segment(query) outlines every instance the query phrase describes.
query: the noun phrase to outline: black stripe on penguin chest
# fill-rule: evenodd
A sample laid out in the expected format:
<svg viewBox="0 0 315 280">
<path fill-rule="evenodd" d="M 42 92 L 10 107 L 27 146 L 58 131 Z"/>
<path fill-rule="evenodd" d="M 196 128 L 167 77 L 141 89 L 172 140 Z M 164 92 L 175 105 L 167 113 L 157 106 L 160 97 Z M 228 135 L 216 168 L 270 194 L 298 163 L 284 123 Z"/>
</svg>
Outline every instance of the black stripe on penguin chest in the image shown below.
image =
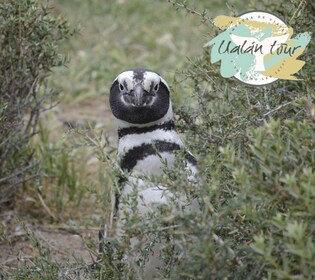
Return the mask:
<svg viewBox="0 0 315 280">
<path fill-rule="evenodd" d="M 152 143 L 148 144 L 143 144 L 139 146 L 134 147 L 128 151 L 126 153 L 122 158 L 120 165 L 123 170 L 132 171 L 132 170 L 136 165 L 138 161 L 142 160 L 151 155 L 156 155 L 160 153 L 166 152 L 173 153 L 177 150 L 180 150 L 181 148 L 178 144 L 159 140 L 157 140 Z"/>
</svg>

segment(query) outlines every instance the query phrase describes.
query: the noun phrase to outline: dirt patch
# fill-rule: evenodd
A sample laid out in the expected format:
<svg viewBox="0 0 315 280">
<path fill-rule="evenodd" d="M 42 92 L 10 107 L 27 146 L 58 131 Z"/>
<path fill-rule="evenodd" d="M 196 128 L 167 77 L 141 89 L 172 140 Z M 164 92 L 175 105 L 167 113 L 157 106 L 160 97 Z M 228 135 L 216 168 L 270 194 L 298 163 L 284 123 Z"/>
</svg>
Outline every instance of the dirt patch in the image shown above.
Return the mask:
<svg viewBox="0 0 315 280">
<path fill-rule="evenodd" d="M 31 264 L 35 257 L 38 253 L 39 255 L 38 246 L 49 249 L 51 256 L 53 262 L 61 263 L 66 262 L 70 264 L 72 263 L 76 263 L 77 259 L 81 259 L 85 262 L 92 263 L 95 257 L 87 246 L 87 244 L 92 242 L 97 246 L 98 238 L 98 229 L 95 228 L 91 229 L 78 228 L 74 229 L 63 225 L 31 225 L 28 221 L 24 222 L 19 218 L 13 210 L 2 214 L 0 224 L 1 222 L 0 253 L 0 265 L 16 267 L 19 263 Z"/>
<path fill-rule="evenodd" d="M 85 125 L 88 123 L 95 125 L 109 126 L 109 129 L 114 128 L 114 118 L 112 115 L 108 102 L 108 96 L 98 96 L 100 97 L 91 98 L 81 101 L 73 103 L 67 104 L 68 103 L 61 104 L 58 108 L 58 120 L 59 120 L 66 125 L 78 126 L 79 125 Z"/>
</svg>

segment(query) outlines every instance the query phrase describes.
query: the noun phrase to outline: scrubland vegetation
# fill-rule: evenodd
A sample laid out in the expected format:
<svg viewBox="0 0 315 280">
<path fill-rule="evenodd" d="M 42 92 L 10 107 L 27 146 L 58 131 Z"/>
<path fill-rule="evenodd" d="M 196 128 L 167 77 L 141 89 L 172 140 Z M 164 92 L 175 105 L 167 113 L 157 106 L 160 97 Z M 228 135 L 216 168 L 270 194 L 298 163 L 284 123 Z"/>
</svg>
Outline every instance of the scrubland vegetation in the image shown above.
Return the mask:
<svg viewBox="0 0 315 280">
<path fill-rule="evenodd" d="M 315 78 L 314 39 L 300 58 L 307 62 L 298 75 L 299 81 L 280 80 L 264 87 L 249 86 L 232 79 L 221 78 L 218 64 L 211 64 L 209 51 L 202 46 L 219 32 L 210 21 L 217 15 L 238 15 L 244 12 L 257 9 L 272 12 L 294 28 L 295 33 L 313 31 L 315 6 L 311 1 L 228 1 L 163 1 L 127 0 L 109 1 L 91 0 L 17 1 L 9 0 L 0 3 L 0 69 L 1 73 L 0 106 L 0 279 L 137 279 L 136 275 L 124 264 L 123 251 L 110 232 L 113 209 L 113 195 L 120 172 L 115 161 L 117 138 L 108 103 L 109 86 L 116 75 L 124 69 L 142 66 L 160 72 L 170 84 L 175 111 L 177 128 L 199 163 L 198 183 L 188 182 L 180 161 L 158 181 L 175 190 L 184 190 L 199 198 L 201 209 L 200 213 L 171 217 L 165 208 L 150 217 L 150 223 L 135 218 L 128 223 L 130 235 L 136 228 L 139 234 L 146 233 L 147 239 L 138 250 L 144 259 L 153 243 L 164 237 L 167 241 L 161 256 L 166 265 L 161 271 L 161 279 L 315 279 Z M 97 233 L 104 219 L 109 228 L 109 241 L 99 257 Z M 181 261 L 177 262 L 173 260 L 174 243 L 181 251 Z"/>
</svg>

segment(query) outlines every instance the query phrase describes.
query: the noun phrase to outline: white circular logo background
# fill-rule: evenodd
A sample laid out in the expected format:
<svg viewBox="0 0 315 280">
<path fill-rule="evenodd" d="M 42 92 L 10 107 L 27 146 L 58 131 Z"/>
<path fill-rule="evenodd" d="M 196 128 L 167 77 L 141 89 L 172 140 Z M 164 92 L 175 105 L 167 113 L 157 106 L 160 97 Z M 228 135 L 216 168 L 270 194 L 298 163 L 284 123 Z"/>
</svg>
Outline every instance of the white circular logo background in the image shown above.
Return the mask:
<svg viewBox="0 0 315 280">
<path fill-rule="evenodd" d="M 206 43 L 204 47 L 211 47 L 210 63 L 215 63 L 221 61 L 220 74 L 225 78 L 235 77 L 238 80 L 246 84 L 259 86 L 269 84 L 279 79 L 294 80 L 301 80 L 294 75 L 304 66 L 305 61 L 297 59 L 305 50 L 311 39 L 311 32 L 306 32 L 300 33 L 293 37 L 293 29 L 289 27 L 280 19 L 276 16 L 270 13 L 262 11 L 251 11 L 235 17 L 221 15 L 214 18 L 213 24 L 223 31 Z"/>
<path fill-rule="evenodd" d="M 282 35 L 278 35 L 281 36 L 281 41 L 286 41 L 289 36 L 288 32 L 288 28 L 284 22 L 280 19 L 274 15 L 266 12 L 254 11 L 243 14 L 239 17 L 242 19 L 260 22 L 264 23 L 275 24 L 281 26 L 281 31 Z M 263 62 L 263 56 L 259 56 L 257 53 L 255 59 L 256 57 L 255 67 L 248 73 L 249 77 L 245 80 L 240 77 L 240 71 L 235 74 L 234 77 L 242 82 L 253 85 L 264 85 L 269 84 L 279 79 L 261 74 L 266 69 L 258 68 L 256 67 L 261 65 Z M 268 38 L 258 43 L 260 43 L 266 49 L 270 49 L 271 41 L 276 41 L 278 36 L 276 37 Z M 253 40 L 257 40 L 256 38 L 250 38 Z"/>
</svg>

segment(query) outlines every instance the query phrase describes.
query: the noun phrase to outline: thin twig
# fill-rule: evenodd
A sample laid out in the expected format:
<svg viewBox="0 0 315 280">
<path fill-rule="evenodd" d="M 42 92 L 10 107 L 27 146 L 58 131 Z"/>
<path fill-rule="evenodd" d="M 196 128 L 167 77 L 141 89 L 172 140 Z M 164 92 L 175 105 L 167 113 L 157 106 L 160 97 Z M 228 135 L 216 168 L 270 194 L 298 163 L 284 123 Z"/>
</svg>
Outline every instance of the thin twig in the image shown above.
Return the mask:
<svg viewBox="0 0 315 280">
<path fill-rule="evenodd" d="M 42 205 L 49 215 L 56 221 L 58 221 L 57 217 L 54 215 L 47 205 L 39 192 L 37 192 L 38 197 Z"/>
<path fill-rule="evenodd" d="M 33 163 L 22 169 L 21 169 L 18 171 L 6 177 L 0 179 L 0 183 L 2 183 L 8 181 L 8 180 L 13 178 L 24 173 L 30 169 L 31 169 L 39 164 L 38 160 L 37 162 Z"/>
<path fill-rule="evenodd" d="M 289 21 L 290 26 L 291 24 L 291 23 L 296 16 L 297 14 L 301 9 L 305 7 L 305 2 L 307 1 L 303 0 L 302 0 L 292 16 Z M 304 4 L 304 7 L 303 6 Z"/>
<path fill-rule="evenodd" d="M 296 99 L 295 99 L 293 100 L 292 100 L 286 103 L 280 105 L 276 108 L 271 110 L 271 111 L 268 112 L 263 114 L 263 116 L 264 118 L 286 107 L 292 103 L 296 101 Z"/>
<path fill-rule="evenodd" d="M 45 229 L 44 227 L 43 230 L 49 229 L 50 230 L 61 230 L 66 231 L 71 233 L 75 232 L 77 235 L 76 230 L 85 230 L 87 229 L 86 226 L 75 226 L 75 227 L 67 225 L 61 224 L 57 224 L 59 225 L 45 225 Z M 95 231 L 99 231 L 99 227 L 89 227 L 88 230 Z"/>
<path fill-rule="evenodd" d="M 237 257 L 234 251 L 230 247 L 226 246 L 224 242 L 219 236 L 214 233 L 213 234 L 213 238 L 218 244 L 222 246 L 225 245 L 231 257 L 236 260 L 239 266 L 243 266 L 243 262 Z"/>
<path fill-rule="evenodd" d="M 97 264 L 101 262 L 101 260 L 99 260 L 95 261 L 96 262 L 86 264 L 71 268 L 67 269 L 62 269 L 58 274 L 58 278 L 56 279 L 61 279 L 68 276 L 71 273 L 82 270 L 83 269 L 85 269 L 91 267 L 93 265 Z"/>
<path fill-rule="evenodd" d="M 171 0 L 168 0 L 168 2 L 172 4 L 176 9 L 181 8 L 185 9 L 188 12 L 192 14 L 194 14 L 201 17 L 203 21 L 204 22 L 208 21 L 209 22 L 213 25 L 214 25 L 212 18 L 211 18 L 206 15 L 206 11 L 200 12 L 193 8 L 189 8 L 185 3 L 179 3 L 175 1 Z"/>
</svg>

